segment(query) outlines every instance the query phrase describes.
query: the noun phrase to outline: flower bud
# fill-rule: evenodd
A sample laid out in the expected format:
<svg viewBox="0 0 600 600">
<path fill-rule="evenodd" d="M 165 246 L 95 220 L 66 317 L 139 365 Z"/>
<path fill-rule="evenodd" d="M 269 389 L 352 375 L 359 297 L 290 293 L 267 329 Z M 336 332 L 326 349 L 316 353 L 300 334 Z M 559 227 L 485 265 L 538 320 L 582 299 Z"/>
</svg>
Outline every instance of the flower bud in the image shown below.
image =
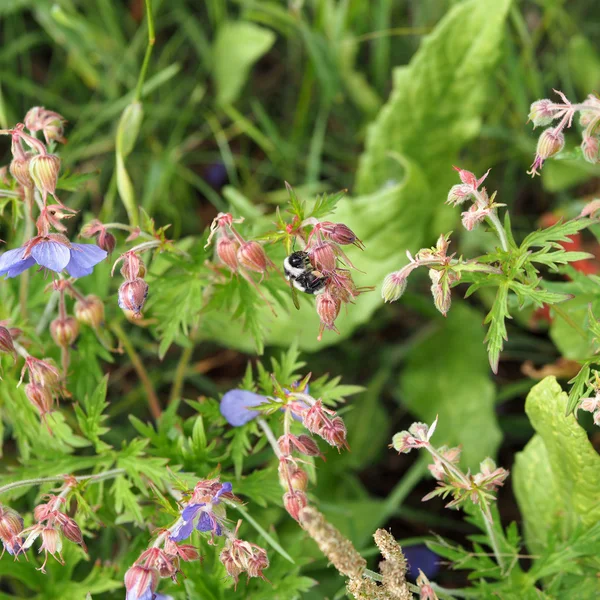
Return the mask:
<svg viewBox="0 0 600 600">
<path fill-rule="evenodd" d="M 581 146 L 582 153 L 586 161 L 595 164 L 599 162 L 600 158 L 600 147 L 599 140 L 597 136 L 587 136 L 583 138 Z"/>
<path fill-rule="evenodd" d="M 580 112 L 579 122 L 582 127 L 586 127 L 590 125 L 593 121 L 599 117 L 598 109 L 600 105 L 600 101 L 593 96 L 589 96 L 582 104 L 585 106 L 588 106 L 592 107 L 588 110 L 583 108 Z"/>
<path fill-rule="evenodd" d="M 395 302 L 402 296 L 407 286 L 407 278 L 402 270 L 388 274 L 385 278 L 383 283 L 381 292 L 384 302 Z"/>
<path fill-rule="evenodd" d="M 329 291 L 325 291 L 317 296 L 316 301 L 316 309 L 322 325 L 329 329 L 335 329 L 334 323 L 339 313 L 341 305 L 340 300 L 335 298 Z"/>
<path fill-rule="evenodd" d="M 362 242 L 357 237 L 355 233 L 348 227 L 344 224 L 340 223 L 334 223 L 331 227 L 324 229 L 328 237 L 334 242 L 341 245 L 347 245 L 354 244 L 361 248 Z"/>
<path fill-rule="evenodd" d="M 104 305 L 100 298 L 94 295 L 88 295 L 83 299 L 75 301 L 74 312 L 76 317 L 79 322 L 90 326 L 96 328 L 104 324 Z"/>
<path fill-rule="evenodd" d="M 26 188 L 34 188 L 34 182 L 29 172 L 30 163 L 33 153 L 26 153 L 26 158 L 15 157 L 11 162 L 9 168 L 11 174 L 19 184 Z"/>
<path fill-rule="evenodd" d="M 237 259 L 242 266 L 253 271 L 260 273 L 264 273 L 267 267 L 267 258 L 263 248 L 257 241 L 250 241 L 249 242 L 245 242 L 237 249 Z"/>
<path fill-rule="evenodd" d="M 26 367 L 29 369 L 30 377 L 34 383 L 38 383 L 45 387 L 52 388 L 61 384 L 61 374 L 52 359 L 48 358 L 41 360 L 30 356 L 26 360 Z"/>
<path fill-rule="evenodd" d="M 224 547 L 219 556 L 219 559 L 225 568 L 227 572 L 235 581 L 236 585 L 240 574 L 244 571 L 244 567 L 234 558 L 231 549 L 227 547 Z"/>
<path fill-rule="evenodd" d="M 120 271 L 123 277 L 128 281 L 132 281 L 138 278 L 143 278 L 146 272 L 145 265 L 136 252 L 132 251 L 128 251 L 121 256 L 119 260 L 123 260 L 123 265 Z M 118 262 L 118 259 L 115 264 L 115 266 Z"/>
<path fill-rule="evenodd" d="M 16 350 L 14 346 L 13 337 L 10 330 L 4 326 L 0 326 L 0 352 L 12 354 L 15 359 L 17 355 Z"/>
<path fill-rule="evenodd" d="M 97 240 L 97 244 L 101 249 L 105 250 L 108 254 L 112 254 L 115 248 L 116 244 L 116 239 L 114 235 L 107 231 L 103 229 L 98 235 Z"/>
<path fill-rule="evenodd" d="M 304 491 L 308 488 L 308 477 L 307 473 L 292 462 L 291 462 L 283 458 L 280 462 L 278 471 L 280 484 L 283 488 Z"/>
<path fill-rule="evenodd" d="M 142 278 L 137 278 L 131 281 L 125 281 L 120 287 L 118 293 L 118 306 L 124 310 L 131 311 L 133 314 L 133 318 L 140 318 L 142 309 L 148 294 L 148 285 Z"/>
<path fill-rule="evenodd" d="M 238 263 L 237 254 L 239 247 L 239 243 L 235 240 L 223 235 L 218 240 L 216 248 L 217 254 L 219 258 L 232 272 L 236 272 L 238 268 Z"/>
<path fill-rule="evenodd" d="M 44 198 L 49 194 L 54 195 L 56 188 L 60 166 L 60 160 L 58 156 L 51 154 L 35 155 L 30 159 L 29 172 L 36 186 Z"/>
<path fill-rule="evenodd" d="M 6 506 L 0 505 L 0 540 L 7 541 L 16 536 L 23 530 L 23 520 L 17 512 Z"/>
<path fill-rule="evenodd" d="M 446 202 L 448 204 L 455 206 L 459 205 L 468 200 L 472 197 L 472 188 L 465 184 L 455 184 L 450 190 Z"/>
<path fill-rule="evenodd" d="M 159 576 L 158 570 L 154 568 L 150 568 L 139 565 L 133 565 L 126 573 L 124 579 L 125 585 L 127 592 L 127 600 L 150 600 L 153 596 L 158 584 Z"/>
<path fill-rule="evenodd" d="M 46 414 L 52 411 L 53 405 L 53 400 L 51 392 L 48 388 L 37 383 L 30 383 L 25 386 L 25 393 L 28 399 L 31 403 L 38 411 L 42 417 Z"/>
<path fill-rule="evenodd" d="M 80 545 L 87 552 L 86 546 L 83 540 L 83 536 L 80 528 L 74 520 L 66 515 L 60 513 L 59 523 L 60 523 L 62 532 L 66 539 Z"/>
<path fill-rule="evenodd" d="M 334 248 L 332 244 L 327 242 L 320 242 L 309 252 L 311 262 L 314 268 L 325 273 L 329 273 L 335 270 L 336 266 L 336 256 Z"/>
<path fill-rule="evenodd" d="M 536 153 L 539 158 L 545 160 L 555 155 L 563 149 L 565 142 L 564 136 L 561 131 L 557 131 L 551 127 L 542 132 L 538 140 Z"/>
<path fill-rule="evenodd" d="M 47 143 L 53 140 L 55 140 L 61 143 L 66 143 L 66 139 L 63 137 L 64 131 L 64 124 L 66 121 L 61 115 L 53 111 L 46 110 L 44 107 L 34 107 L 27 112 L 24 121 L 26 126 L 31 132 L 35 132 L 42 130 Z"/>
<path fill-rule="evenodd" d="M 252 545 L 252 552 L 247 561 L 247 568 L 246 570 L 249 577 L 259 577 L 264 578 L 262 571 L 269 567 L 269 562 L 267 552 L 262 548 L 253 544 Z"/>
<path fill-rule="evenodd" d="M 300 512 L 303 508 L 307 506 L 308 502 L 307 498 L 304 492 L 297 490 L 291 491 L 284 494 L 283 499 L 285 509 L 289 513 L 291 517 L 298 521 Z"/>
<path fill-rule="evenodd" d="M 70 347 L 75 341 L 79 334 L 79 325 L 77 320 L 71 316 L 66 316 L 68 317 L 54 319 L 50 324 L 50 332 L 53 339 L 56 344 L 61 347 Z"/>
<path fill-rule="evenodd" d="M 60 553 L 62 549 L 62 541 L 59 533 L 53 526 L 46 526 L 41 530 L 42 544 L 39 551 L 45 551 L 49 554 L 54 556 L 56 553 Z"/>
<path fill-rule="evenodd" d="M 556 113 L 556 109 L 551 109 L 550 106 L 554 103 L 548 99 L 542 99 L 531 104 L 529 115 L 529 120 L 533 123 L 534 127 L 545 126 L 551 123 L 555 119 Z"/>
</svg>

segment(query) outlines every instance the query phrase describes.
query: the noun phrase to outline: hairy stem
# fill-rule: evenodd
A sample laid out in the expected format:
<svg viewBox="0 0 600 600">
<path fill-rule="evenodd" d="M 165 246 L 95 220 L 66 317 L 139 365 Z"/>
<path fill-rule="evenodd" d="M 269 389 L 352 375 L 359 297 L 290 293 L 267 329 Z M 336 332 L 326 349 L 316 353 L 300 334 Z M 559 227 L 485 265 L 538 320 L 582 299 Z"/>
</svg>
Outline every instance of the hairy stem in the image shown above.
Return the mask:
<svg viewBox="0 0 600 600">
<path fill-rule="evenodd" d="M 122 344 L 137 373 L 146 393 L 149 409 L 154 419 L 158 420 L 162 413 L 159 401 L 153 385 L 146 370 L 143 363 L 126 333 L 118 323 L 114 323 L 111 327 L 116 336 Z"/>
<path fill-rule="evenodd" d="M 59 475 L 50 477 L 26 479 L 10 483 L 0 487 L 0 494 L 20 487 L 29 486 L 40 485 L 44 483 L 57 482 L 64 481 L 68 475 Z M 125 469 L 120 468 L 116 468 L 100 473 L 73 477 L 77 482 L 88 481 L 95 482 L 112 478 L 125 473 Z"/>
<path fill-rule="evenodd" d="M 264 432 L 274 452 L 278 459 L 282 457 L 277 440 L 275 437 L 273 432 L 268 424 L 262 417 L 258 417 L 257 422 Z"/>
<path fill-rule="evenodd" d="M 503 226 L 500 221 L 496 213 L 493 210 L 487 217 L 487 219 L 491 224 L 495 230 L 499 239 L 503 251 L 508 252 L 509 249 L 507 236 Z"/>
<path fill-rule="evenodd" d="M 480 506 L 484 522 L 489 539 L 497 562 L 500 567 L 502 574 L 506 573 L 505 572 L 505 566 L 504 559 L 500 551 L 499 542 L 492 524 L 487 517 L 482 507 Z"/>
</svg>

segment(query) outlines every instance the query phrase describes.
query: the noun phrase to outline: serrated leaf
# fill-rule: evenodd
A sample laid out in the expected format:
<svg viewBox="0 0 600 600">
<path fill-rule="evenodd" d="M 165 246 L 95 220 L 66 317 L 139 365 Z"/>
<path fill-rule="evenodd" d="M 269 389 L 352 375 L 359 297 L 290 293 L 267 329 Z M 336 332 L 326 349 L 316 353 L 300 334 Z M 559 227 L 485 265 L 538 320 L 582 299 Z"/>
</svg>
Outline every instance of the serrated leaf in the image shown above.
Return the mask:
<svg viewBox="0 0 600 600">
<path fill-rule="evenodd" d="M 474 468 L 487 456 L 494 456 L 501 438 L 494 411 L 495 389 L 491 381 L 485 355 L 482 351 L 484 333 L 481 324 L 481 314 L 467 305 L 456 303 L 435 333 L 412 350 L 400 379 L 402 400 L 417 418 L 431 424 L 438 414 L 438 426 L 432 442 L 435 446 L 463 444 L 462 458 L 467 467 Z"/>
<path fill-rule="evenodd" d="M 526 412 L 536 432 L 535 436 L 517 457 L 513 473 L 515 494 L 524 518 L 526 539 L 531 549 L 539 549 L 546 543 L 548 532 L 559 531 L 568 536 L 579 524 L 590 527 L 600 520 L 600 457 L 589 441 L 585 431 L 572 416 L 565 416 L 567 397 L 554 377 L 548 377 L 533 388 L 527 397 Z"/>
<path fill-rule="evenodd" d="M 485 319 L 484 323 L 489 325 L 488 331 L 484 341 L 487 343 L 489 362 L 493 372 L 497 372 L 500 354 L 503 348 L 504 342 L 507 338 L 506 319 L 510 317 L 508 310 L 508 284 L 504 283 L 498 287 L 493 305 Z"/>
</svg>

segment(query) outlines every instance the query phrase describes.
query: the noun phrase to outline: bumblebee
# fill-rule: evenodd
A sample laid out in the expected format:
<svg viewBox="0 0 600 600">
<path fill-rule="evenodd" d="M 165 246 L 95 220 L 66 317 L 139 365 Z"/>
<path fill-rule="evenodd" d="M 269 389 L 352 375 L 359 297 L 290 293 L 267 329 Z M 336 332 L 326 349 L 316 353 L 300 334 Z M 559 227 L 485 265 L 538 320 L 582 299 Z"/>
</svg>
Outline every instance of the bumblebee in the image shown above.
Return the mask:
<svg viewBox="0 0 600 600">
<path fill-rule="evenodd" d="M 293 291 L 296 289 L 307 294 L 317 295 L 325 291 L 328 278 L 315 271 L 311 263 L 308 253 L 301 251 L 297 251 L 288 256 L 284 261 L 283 266 L 286 279 L 289 281 Z M 297 298 L 294 297 L 294 303 L 298 309 Z"/>
</svg>

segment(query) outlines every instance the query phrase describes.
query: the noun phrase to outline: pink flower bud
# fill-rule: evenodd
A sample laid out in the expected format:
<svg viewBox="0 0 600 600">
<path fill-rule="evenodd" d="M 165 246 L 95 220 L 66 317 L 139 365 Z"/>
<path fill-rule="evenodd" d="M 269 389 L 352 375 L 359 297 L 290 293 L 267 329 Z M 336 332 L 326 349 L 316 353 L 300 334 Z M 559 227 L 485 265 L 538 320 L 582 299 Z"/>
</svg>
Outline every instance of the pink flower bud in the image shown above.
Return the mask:
<svg viewBox="0 0 600 600">
<path fill-rule="evenodd" d="M 236 586 L 240 575 L 244 570 L 244 566 L 234 558 L 233 554 L 230 547 L 224 547 L 219 556 L 219 559 L 225 568 L 228 574 L 233 578 Z"/>
<path fill-rule="evenodd" d="M 10 508 L 2 505 L 0 505 L 0 540 L 6 541 L 21 533 L 23 529 L 23 520 L 17 512 Z"/>
<path fill-rule="evenodd" d="M 25 366 L 29 371 L 30 377 L 33 382 L 49 388 L 53 388 L 61 384 L 61 374 L 51 358 L 47 358 L 41 360 L 31 356 L 27 357 Z"/>
<path fill-rule="evenodd" d="M 237 254 L 239 247 L 239 243 L 235 240 L 228 237 L 226 235 L 222 235 L 217 242 L 216 250 L 219 258 L 232 272 L 236 272 L 238 268 L 238 263 Z"/>
<path fill-rule="evenodd" d="M 71 316 L 66 316 L 68 317 L 54 319 L 50 324 L 50 332 L 53 339 L 56 344 L 61 347 L 70 347 L 75 341 L 79 334 L 79 325 L 77 320 Z"/>
<path fill-rule="evenodd" d="M 579 123 L 583 127 L 588 127 L 593 121 L 597 119 L 599 115 L 598 110 L 600 107 L 600 102 L 595 96 L 591 95 L 583 102 L 584 107 L 589 105 L 590 109 L 584 109 L 580 111 Z"/>
<path fill-rule="evenodd" d="M 346 427 L 341 417 L 337 416 L 332 419 L 325 422 L 318 434 L 329 444 L 339 449 L 343 447 L 350 449 L 346 440 L 347 430 L 346 432 Z"/>
<path fill-rule="evenodd" d="M 324 273 L 332 272 L 336 267 L 336 254 L 333 245 L 327 242 L 320 242 L 313 248 L 309 252 L 311 262 L 315 269 Z"/>
<path fill-rule="evenodd" d="M 84 542 L 82 533 L 80 528 L 74 520 L 63 513 L 59 513 L 58 521 L 60 522 L 62 532 L 66 539 L 82 546 L 85 552 L 87 552 L 87 548 Z"/>
<path fill-rule="evenodd" d="M 263 248 L 257 241 L 250 241 L 242 243 L 237 251 L 237 259 L 242 266 L 253 271 L 260 273 L 265 273 L 267 266 L 267 258 Z"/>
<path fill-rule="evenodd" d="M 557 113 L 557 109 L 550 108 L 553 103 L 550 99 L 542 99 L 531 104 L 529 115 L 529 120 L 533 123 L 534 127 L 549 125 L 556 117 Z"/>
<path fill-rule="evenodd" d="M 582 153 L 586 161 L 596 165 L 600 160 L 600 146 L 598 137 L 594 136 L 587 136 L 583 138 L 581 146 Z"/>
<path fill-rule="evenodd" d="M 439 271 L 434 269 L 429 269 L 429 275 L 432 282 L 431 290 L 436 308 L 445 316 L 449 310 L 451 305 L 451 284 L 459 279 L 459 275 L 449 270 L 443 270 Z"/>
<path fill-rule="evenodd" d="M 74 307 L 74 312 L 76 317 L 79 322 L 94 328 L 100 327 L 104 322 L 104 305 L 100 298 L 94 295 L 89 295 L 84 298 L 76 300 Z"/>
<path fill-rule="evenodd" d="M 477 225 L 484 221 L 487 216 L 492 213 L 492 209 L 488 208 L 480 208 L 475 204 L 473 204 L 468 211 L 461 213 L 461 220 L 464 227 L 469 231 L 473 230 Z"/>
<path fill-rule="evenodd" d="M 249 577 L 259 577 L 264 578 L 262 571 L 270 566 L 266 551 L 262 548 L 253 544 L 252 545 L 252 551 L 247 560 L 247 573 Z"/>
<path fill-rule="evenodd" d="M 329 329 L 334 329 L 334 324 L 335 320 L 339 314 L 341 304 L 340 300 L 335 298 L 328 290 L 323 293 L 318 295 L 316 299 L 316 309 L 322 324 Z"/>
<path fill-rule="evenodd" d="M 136 252 L 132 251 L 128 251 L 120 256 L 115 263 L 113 270 L 120 260 L 124 261 L 120 271 L 122 275 L 126 280 L 131 281 L 144 277 L 146 272 L 145 265 Z"/>
<path fill-rule="evenodd" d="M 299 490 L 286 492 L 283 497 L 284 507 L 291 517 L 298 521 L 300 512 L 308 503 L 305 493 Z"/>
<path fill-rule="evenodd" d="M 4 326 L 0 326 L 0 352 L 3 352 L 11 354 L 16 358 L 17 354 L 14 346 L 13 337 L 10 330 Z"/>
<path fill-rule="evenodd" d="M 43 418 L 48 413 L 52 411 L 53 405 L 53 400 L 52 395 L 49 389 L 37 383 L 30 383 L 25 386 L 25 393 L 28 399 L 31 403 L 38 411 Z"/>
<path fill-rule="evenodd" d="M 402 270 L 400 270 L 387 275 L 383 283 L 381 293 L 384 302 L 395 302 L 402 296 L 406 289 L 407 285 L 407 280 L 406 273 Z"/>
<path fill-rule="evenodd" d="M 359 247 L 363 246 L 362 242 L 357 237 L 355 233 L 348 227 L 344 224 L 340 223 L 334 223 L 323 228 L 323 233 L 334 242 L 341 245 L 348 245 L 353 244 Z"/>
<path fill-rule="evenodd" d="M 124 579 L 125 585 L 127 592 L 127 600 L 150 600 L 153 596 L 158 584 L 159 574 L 157 568 L 150 568 L 139 565 L 133 565 L 126 573 Z"/>
<path fill-rule="evenodd" d="M 34 156 L 30 159 L 29 172 L 34 183 L 42 195 L 45 201 L 47 195 L 50 194 L 54 195 L 56 188 L 60 166 L 60 160 L 58 156 L 51 154 L 40 155 Z"/>
<path fill-rule="evenodd" d="M 552 128 L 548 128 L 542 132 L 538 140 L 536 153 L 539 158 L 543 161 L 555 155 L 563 149 L 565 142 L 564 136 L 562 132 Z"/>
<path fill-rule="evenodd" d="M 62 549 L 62 541 L 59 533 L 53 526 L 46 526 L 41 530 L 42 544 L 39 551 L 44 551 L 53 556 L 60 553 Z"/>
<path fill-rule="evenodd" d="M 142 278 L 135 278 L 137 279 L 125 281 L 120 287 L 118 293 L 118 304 L 120 308 L 127 311 L 131 311 L 133 318 L 141 318 L 141 312 L 148 294 L 148 285 Z"/>
<path fill-rule="evenodd" d="M 282 459 L 279 466 L 279 480 L 282 487 L 286 488 L 290 488 L 293 490 L 305 491 L 308 486 L 308 476 L 306 472 L 293 463 L 286 460 Z"/>
<path fill-rule="evenodd" d="M 453 206 L 456 206 L 461 204 L 468 200 L 472 197 L 472 188 L 467 185 L 463 184 L 455 184 L 450 190 L 447 198 L 446 203 Z"/>
<path fill-rule="evenodd" d="M 116 244 L 116 240 L 115 236 L 108 231 L 104 230 L 98 234 L 97 240 L 97 244 L 100 248 L 104 250 L 110 255 L 114 251 Z"/>
<path fill-rule="evenodd" d="M 36 132 L 42 130 L 47 144 L 54 140 L 65 144 L 67 140 L 63 137 L 64 131 L 64 124 L 66 121 L 61 115 L 53 111 L 46 110 L 44 107 L 33 107 L 26 115 L 24 121 L 27 128 L 32 132 Z"/>
<path fill-rule="evenodd" d="M 15 157 L 11 162 L 9 168 L 11 174 L 18 183 L 24 187 L 30 189 L 34 187 L 34 182 L 29 172 L 30 162 L 33 153 L 26 153 L 24 158 Z"/>
</svg>

